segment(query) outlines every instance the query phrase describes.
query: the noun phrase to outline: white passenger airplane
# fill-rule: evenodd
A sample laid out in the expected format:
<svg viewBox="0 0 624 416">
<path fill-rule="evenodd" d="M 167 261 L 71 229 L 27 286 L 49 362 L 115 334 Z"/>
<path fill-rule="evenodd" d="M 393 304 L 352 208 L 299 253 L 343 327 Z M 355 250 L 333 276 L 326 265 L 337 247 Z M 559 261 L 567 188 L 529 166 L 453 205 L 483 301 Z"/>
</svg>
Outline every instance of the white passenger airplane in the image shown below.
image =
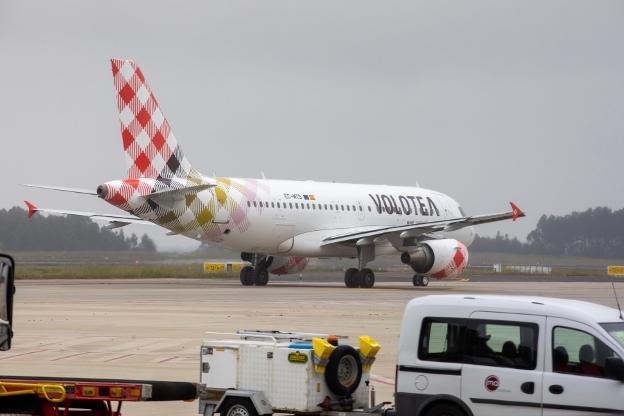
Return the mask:
<svg viewBox="0 0 624 416">
<path fill-rule="evenodd" d="M 424 188 L 301 181 L 208 177 L 195 170 L 184 155 L 139 67 L 131 60 L 112 59 L 111 63 L 117 98 L 122 140 L 128 170 L 126 179 L 110 181 L 98 186 L 96 191 L 39 185 L 27 186 L 94 195 L 123 210 L 130 215 L 114 215 L 64 210 L 42 209 L 26 201 L 30 217 L 37 211 L 82 216 L 110 222 L 106 228 L 116 228 L 131 224 L 155 224 L 168 229 L 170 235 L 183 235 L 204 242 L 221 245 L 241 252 L 242 259 L 252 264 L 241 269 L 240 278 L 242 285 L 267 285 L 270 274 L 298 273 L 307 265 L 309 257 L 338 257 L 357 258 L 357 267 L 345 271 L 346 287 L 374 287 L 375 275 L 366 265 L 380 255 L 395 255 L 415 270 L 414 286 L 427 286 L 430 277 L 441 278 L 458 275 L 465 269 L 468 259 L 467 247 L 474 238 L 473 225 L 521 217 L 525 214 L 512 203 L 510 212 L 468 217 L 457 202 L 445 194 Z"/>
</svg>

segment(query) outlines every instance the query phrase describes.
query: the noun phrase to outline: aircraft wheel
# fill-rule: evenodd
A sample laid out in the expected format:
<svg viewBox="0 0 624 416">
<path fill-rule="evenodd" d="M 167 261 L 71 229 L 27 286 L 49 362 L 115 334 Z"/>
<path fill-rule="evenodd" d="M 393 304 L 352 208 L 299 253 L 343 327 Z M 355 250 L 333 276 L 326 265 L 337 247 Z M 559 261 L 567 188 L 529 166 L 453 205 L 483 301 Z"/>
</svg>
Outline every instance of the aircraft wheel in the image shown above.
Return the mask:
<svg viewBox="0 0 624 416">
<path fill-rule="evenodd" d="M 345 275 L 345 279 L 344 277 L 346 287 L 351 288 L 357 288 L 359 285 L 359 271 L 355 268 L 350 268 L 346 270 Z"/>
<path fill-rule="evenodd" d="M 255 283 L 258 286 L 266 286 L 269 280 L 269 275 L 267 270 L 265 269 L 256 269 L 254 274 L 253 275 Z"/>
<path fill-rule="evenodd" d="M 241 269 L 240 274 L 240 280 L 242 285 L 245 286 L 250 286 L 254 284 L 254 271 L 253 267 L 249 266 L 246 266 Z"/>
<path fill-rule="evenodd" d="M 415 274 L 412 279 L 413 285 L 417 287 L 420 286 L 420 276 L 416 274 Z"/>
<path fill-rule="evenodd" d="M 423 287 L 428 286 L 430 280 L 428 276 L 415 274 L 413 278 L 413 285 L 419 287 Z"/>
<path fill-rule="evenodd" d="M 364 288 L 371 288 L 374 286 L 375 282 L 375 277 L 374 273 L 371 269 L 365 268 L 359 272 L 360 283 L 359 281 L 361 287 Z"/>
</svg>

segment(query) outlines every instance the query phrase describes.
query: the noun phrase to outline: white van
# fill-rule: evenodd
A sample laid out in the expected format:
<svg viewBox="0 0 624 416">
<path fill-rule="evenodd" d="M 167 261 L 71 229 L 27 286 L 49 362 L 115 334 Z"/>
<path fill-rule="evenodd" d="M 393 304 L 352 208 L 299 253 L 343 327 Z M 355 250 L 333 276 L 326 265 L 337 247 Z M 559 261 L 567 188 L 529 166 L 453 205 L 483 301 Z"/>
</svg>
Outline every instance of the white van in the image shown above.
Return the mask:
<svg viewBox="0 0 624 416">
<path fill-rule="evenodd" d="M 586 302 L 550 298 L 471 295 L 423 296 L 411 301 L 406 308 L 401 326 L 397 368 L 395 405 L 397 415 L 456 416 L 545 415 L 624 415 L 624 320 L 617 309 Z"/>
</svg>

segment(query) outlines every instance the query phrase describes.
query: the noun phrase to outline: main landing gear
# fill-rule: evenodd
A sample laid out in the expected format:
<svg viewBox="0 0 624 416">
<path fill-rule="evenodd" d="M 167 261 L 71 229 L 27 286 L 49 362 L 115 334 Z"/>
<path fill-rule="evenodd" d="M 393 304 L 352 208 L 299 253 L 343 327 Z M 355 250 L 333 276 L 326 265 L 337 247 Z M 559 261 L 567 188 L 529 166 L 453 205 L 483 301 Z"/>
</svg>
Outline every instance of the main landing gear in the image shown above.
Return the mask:
<svg viewBox="0 0 624 416">
<path fill-rule="evenodd" d="M 428 286 L 430 280 L 428 276 L 424 275 L 415 274 L 413 277 L 412 282 L 413 280 L 413 285 L 419 287 L 423 287 Z"/>
<path fill-rule="evenodd" d="M 375 281 L 375 277 L 374 273 L 371 269 L 367 268 L 360 270 L 353 268 L 348 268 L 345 273 L 345 283 L 346 287 L 351 288 L 373 288 Z"/>
<path fill-rule="evenodd" d="M 375 246 L 372 240 L 365 238 L 359 240 L 356 244 L 359 268 L 350 268 L 345 271 L 345 285 L 349 288 L 372 288 L 375 283 L 375 273 L 370 269 L 364 266 L 375 259 Z"/>
<path fill-rule="evenodd" d="M 261 286 L 266 286 L 269 281 L 269 274 L 268 269 L 273 259 L 272 257 L 256 254 L 246 253 L 242 253 L 241 258 L 245 261 L 251 262 L 254 266 L 246 266 L 241 269 L 240 274 L 240 281 L 243 286 L 250 286 L 254 285 Z"/>
</svg>

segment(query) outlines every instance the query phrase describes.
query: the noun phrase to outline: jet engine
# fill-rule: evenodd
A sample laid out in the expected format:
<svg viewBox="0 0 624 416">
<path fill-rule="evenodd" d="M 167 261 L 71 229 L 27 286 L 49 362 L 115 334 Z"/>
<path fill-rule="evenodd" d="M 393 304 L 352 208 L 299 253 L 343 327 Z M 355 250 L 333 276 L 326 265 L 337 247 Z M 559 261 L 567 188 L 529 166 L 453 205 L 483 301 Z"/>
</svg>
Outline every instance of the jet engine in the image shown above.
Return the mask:
<svg viewBox="0 0 624 416">
<path fill-rule="evenodd" d="M 308 258 L 304 257 L 284 256 L 273 256 L 269 268 L 269 272 L 273 274 L 280 275 L 295 273 L 301 272 L 307 266 L 308 262 Z"/>
<path fill-rule="evenodd" d="M 410 265 L 416 273 L 433 277 L 440 278 L 457 276 L 466 268 L 468 261 L 468 251 L 465 245 L 459 241 L 454 239 L 441 239 L 439 240 L 427 240 L 411 248 L 409 252 L 404 252 L 401 256 L 401 261 L 405 264 Z"/>
</svg>

